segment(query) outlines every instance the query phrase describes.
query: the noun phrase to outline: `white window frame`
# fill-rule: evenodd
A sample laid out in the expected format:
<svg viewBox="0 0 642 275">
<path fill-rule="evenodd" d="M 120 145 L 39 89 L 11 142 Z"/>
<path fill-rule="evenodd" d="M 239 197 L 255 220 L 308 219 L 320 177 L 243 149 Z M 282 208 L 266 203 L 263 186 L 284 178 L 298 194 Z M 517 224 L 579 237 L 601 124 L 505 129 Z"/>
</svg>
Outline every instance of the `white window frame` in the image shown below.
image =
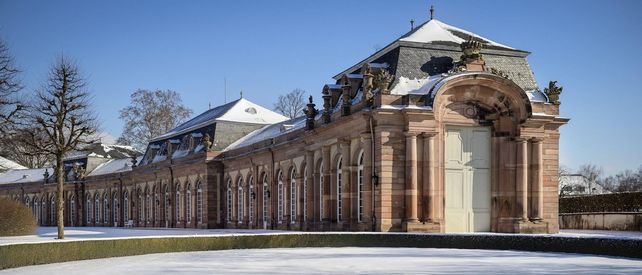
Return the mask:
<svg viewBox="0 0 642 275">
<path fill-rule="evenodd" d="M 269 190 L 268 185 L 267 175 L 265 175 L 263 179 L 263 183 L 262 186 L 263 190 L 262 211 L 262 216 L 264 225 L 267 225 L 269 218 L 268 212 L 269 210 L 269 199 L 270 199 L 268 195 Z"/>
<path fill-rule="evenodd" d="M 324 177 L 323 168 L 324 170 L 323 164 L 320 165 L 319 178 L 319 189 L 320 195 L 319 204 L 320 210 L 319 221 L 323 221 L 324 211 Z"/>
<path fill-rule="evenodd" d="M 123 218 L 124 224 L 127 224 L 129 221 L 130 215 L 129 211 L 130 209 L 128 193 L 129 192 L 125 191 L 124 196 L 124 201 L 123 210 L 124 208 Z"/>
<path fill-rule="evenodd" d="M 249 224 L 253 224 L 254 218 L 254 201 L 256 198 L 256 194 L 254 193 L 253 177 L 250 177 L 249 183 L 248 198 L 249 199 L 248 204 L 248 222 Z M 252 195 L 253 194 L 254 194 L 255 198 L 253 200 Z"/>
<path fill-rule="evenodd" d="M 279 171 L 278 178 L 277 193 L 277 220 L 279 224 L 281 224 L 283 220 L 285 204 L 284 206 L 284 195 L 283 178 L 282 171 Z"/>
<path fill-rule="evenodd" d="M 92 199 L 89 193 L 87 193 L 86 196 L 86 204 L 85 206 L 86 222 L 88 226 L 91 222 L 91 215 L 93 211 L 93 208 Z"/>
<path fill-rule="evenodd" d="M 113 215 L 113 219 L 115 226 L 117 226 L 119 215 L 118 211 L 119 209 L 118 198 L 118 194 L 117 192 L 113 192 L 113 200 L 112 205 Z"/>
<path fill-rule="evenodd" d="M 232 210 L 233 212 L 232 205 L 232 184 L 231 179 L 228 179 L 227 189 L 226 204 L 227 211 L 226 212 L 227 223 L 231 223 L 232 221 Z"/>
<path fill-rule="evenodd" d="M 297 185 L 296 178 L 296 173 L 295 169 L 291 169 L 290 182 L 290 220 L 291 224 L 297 223 L 296 222 L 297 208 L 297 193 L 298 193 L 296 189 L 297 188 L 296 183 Z"/>
<path fill-rule="evenodd" d="M 103 210 L 102 208 L 103 214 L 103 223 L 107 226 L 109 226 L 109 195 L 106 191 L 103 195 Z"/>
<path fill-rule="evenodd" d="M 244 211 L 244 200 L 243 183 L 241 178 L 240 177 L 237 183 L 237 221 L 238 225 L 243 223 Z"/>
<path fill-rule="evenodd" d="M 188 184 L 186 191 L 185 205 L 186 209 L 185 208 L 186 215 L 186 219 L 188 224 L 190 224 L 192 220 L 192 207 L 191 190 L 191 184 Z"/>
<path fill-rule="evenodd" d="M 203 193 L 201 184 L 200 181 L 197 185 L 197 219 L 199 224 L 203 223 L 203 196 L 202 198 Z"/>
<path fill-rule="evenodd" d="M 181 186 L 177 185 L 175 196 L 175 202 L 176 220 L 176 224 L 180 224 L 181 218 L 181 201 L 180 187 Z"/>
<path fill-rule="evenodd" d="M 304 168 L 303 179 L 303 221 L 306 222 L 307 220 L 307 216 L 308 208 L 307 210 L 308 185 L 307 168 L 308 167 Z"/>
</svg>

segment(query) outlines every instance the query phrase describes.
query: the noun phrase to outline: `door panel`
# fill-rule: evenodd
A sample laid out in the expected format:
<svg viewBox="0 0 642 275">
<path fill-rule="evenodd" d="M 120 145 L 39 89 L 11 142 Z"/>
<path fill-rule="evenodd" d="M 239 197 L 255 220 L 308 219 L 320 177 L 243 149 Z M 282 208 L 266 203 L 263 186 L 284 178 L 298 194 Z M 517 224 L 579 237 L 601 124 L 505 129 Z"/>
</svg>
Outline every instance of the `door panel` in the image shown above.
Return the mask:
<svg viewBox="0 0 642 275">
<path fill-rule="evenodd" d="M 448 127 L 446 131 L 445 146 L 445 224 L 446 232 L 490 231 L 490 163 L 490 132 L 488 128 L 478 127 Z"/>
</svg>

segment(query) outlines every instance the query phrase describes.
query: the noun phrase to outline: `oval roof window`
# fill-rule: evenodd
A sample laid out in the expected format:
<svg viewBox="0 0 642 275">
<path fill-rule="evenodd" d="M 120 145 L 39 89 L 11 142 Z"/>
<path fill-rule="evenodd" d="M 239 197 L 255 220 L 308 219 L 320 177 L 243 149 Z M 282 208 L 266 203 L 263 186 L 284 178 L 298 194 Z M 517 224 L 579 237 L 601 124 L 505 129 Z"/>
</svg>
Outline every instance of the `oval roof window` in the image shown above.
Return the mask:
<svg viewBox="0 0 642 275">
<path fill-rule="evenodd" d="M 250 108 L 246 108 L 245 111 L 246 112 L 252 114 L 256 114 L 257 112 L 257 110 L 253 107 L 248 107 Z"/>
</svg>

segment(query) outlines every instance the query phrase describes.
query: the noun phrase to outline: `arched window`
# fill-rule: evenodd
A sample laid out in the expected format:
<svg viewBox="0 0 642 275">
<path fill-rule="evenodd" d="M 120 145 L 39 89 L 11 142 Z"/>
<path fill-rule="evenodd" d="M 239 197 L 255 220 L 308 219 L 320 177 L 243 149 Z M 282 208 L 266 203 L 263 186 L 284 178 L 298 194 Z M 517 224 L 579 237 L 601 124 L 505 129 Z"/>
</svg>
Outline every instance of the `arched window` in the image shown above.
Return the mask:
<svg viewBox="0 0 642 275">
<path fill-rule="evenodd" d="M 165 185 L 165 194 L 164 199 L 165 197 L 164 203 L 165 215 L 165 219 L 166 227 L 169 227 L 170 219 L 171 211 L 170 213 L 171 205 L 169 189 L 168 185 Z"/>
<path fill-rule="evenodd" d="M 197 185 L 197 219 L 199 224 L 203 222 L 203 193 L 200 181 Z"/>
<path fill-rule="evenodd" d="M 296 182 L 296 173 L 295 169 L 291 169 L 290 180 L 290 220 L 291 224 L 296 222 L 297 208 L 296 210 L 297 204 L 297 196 L 296 187 L 297 189 Z"/>
<path fill-rule="evenodd" d="M 268 209 L 269 203 L 268 205 L 270 194 L 269 196 L 268 181 L 267 175 L 264 175 L 263 180 L 262 188 L 263 192 L 262 203 L 262 220 L 264 224 L 264 226 L 266 226 L 268 222 Z"/>
<path fill-rule="evenodd" d="M 47 204 L 47 200 L 45 196 L 44 195 L 41 199 L 41 209 L 40 213 L 41 219 L 41 224 L 44 225 L 46 224 L 47 220 L 46 218 L 47 214 L 46 206 Z"/>
<path fill-rule="evenodd" d="M 40 210 L 39 205 L 37 197 L 34 197 L 33 208 L 34 206 L 34 215 L 38 224 L 40 224 L 40 214 L 39 216 Z"/>
<path fill-rule="evenodd" d="M 337 222 L 340 222 L 342 218 L 342 158 L 340 158 L 337 162 L 336 182 L 337 192 Z"/>
<path fill-rule="evenodd" d="M 115 190 L 113 193 L 112 205 L 113 213 L 113 220 L 114 226 L 117 226 L 119 217 L 119 203 L 118 194 Z"/>
<path fill-rule="evenodd" d="M 182 201 L 181 200 L 180 189 L 180 185 L 177 185 L 176 188 L 175 202 L 176 218 L 176 223 L 179 224 L 181 219 L 181 205 Z"/>
<path fill-rule="evenodd" d="M 50 223 L 54 225 L 57 224 L 56 215 L 57 214 L 55 200 L 56 200 L 54 195 L 53 197 L 52 195 L 51 199 L 50 208 L 50 215 L 51 219 Z"/>
<path fill-rule="evenodd" d="M 324 172 L 323 174 L 324 168 L 322 164 L 320 165 L 319 176 L 319 181 L 320 195 L 319 204 L 320 210 L 319 221 L 323 221 L 324 211 Z"/>
<path fill-rule="evenodd" d="M 70 220 L 69 224 L 72 226 L 76 225 L 75 224 L 76 216 L 75 197 L 76 196 L 71 196 L 69 206 L 70 204 Z"/>
<path fill-rule="evenodd" d="M 192 216 L 192 201 L 191 188 L 191 184 L 188 184 L 186 190 L 186 201 L 185 205 L 186 213 L 186 219 L 188 224 L 192 223 L 191 222 Z"/>
<path fill-rule="evenodd" d="M 358 222 L 362 222 L 363 218 L 364 208 L 363 210 L 364 205 L 363 190 L 364 181 L 363 183 L 364 163 L 364 155 L 363 151 L 361 151 L 358 158 L 357 181 L 358 190 L 357 191 L 357 201 L 358 205 L 357 207 L 358 213 L 357 218 L 358 216 Z"/>
<path fill-rule="evenodd" d="M 307 168 L 304 168 L 303 179 L 303 195 L 302 193 L 303 199 L 303 220 L 304 222 L 307 221 L 307 216 L 308 208 L 307 210 L 308 185 Z"/>
<path fill-rule="evenodd" d="M 254 202 L 255 198 L 253 182 L 253 177 L 250 177 L 249 182 L 249 187 L 248 194 L 249 198 L 248 205 L 249 203 L 248 210 L 248 222 L 249 224 L 253 224 L 254 218 Z"/>
<path fill-rule="evenodd" d="M 138 214 L 138 220 L 139 226 L 144 223 L 145 219 L 145 210 L 144 212 L 145 207 L 144 198 L 145 200 L 144 195 L 141 189 L 138 189 L 137 194 L 138 192 L 138 208 L 137 206 Z"/>
<path fill-rule="evenodd" d="M 100 201 L 100 197 L 98 193 L 96 193 L 94 198 L 95 204 L 95 218 L 94 223 L 97 224 L 101 223 L 102 221 L 101 210 L 100 205 L 101 207 Z"/>
<path fill-rule="evenodd" d="M 228 179 L 227 189 L 226 204 L 226 214 L 227 222 L 230 223 L 231 223 L 232 219 L 232 186 L 231 179 Z"/>
<path fill-rule="evenodd" d="M 159 194 L 158 190 L 155 185 L 152 191 L 154 195 L 154 200 L 152 203 L 152 211 L 153 215 L 152 222 L 155 222 L 160 220 L 159 213 L 160 204 L 159 206 L 160 201 L 159 198 Z"/>
<path fill-rule="evenodd" d="M 85 206 L 86 221 L 87 225 L 91 224 L 91 221 L 93 212 L 92 199 L 89 193 L 87 193 L 86 196 L 86 208 Z"/>
<path fill-rule="evenodd" d="M 146 222 L 149 224 L 152 218 L 151 210 L 153 206 L 151 193 L 150 193 L 148 188 L 146 188 L 146 193 L 145 191 L 146 196 L 145 211 Z"/>
<path fill-rule="evenodd" d="M 106 192 L 105 191 L 103 198 L 103 220 L 105 225 L 108 226 L 109 226 L 109 194 Z"/>
<path fill-rule="evenodd" d="M 123 221 L 126 223 L 130 222 L 129 221 L 129 202 L 128 193 L 129 192 L 125 191 L 123 197 L 124 197 L 123 202 Z"/>
<path fill-rule="evenodd" d="M 239 224 L 243 224 L 244 210 L 244 201 L 243 194 L 244 196 L 243 189 L 243 183 L 241 178 L 239 178 L 237 185 L 237 196 L 237 219 Z"/>
<path fill-rule="evenodd" d="M 279 224 L 281 223 L 283 218 L 284 212 L 284 194 L 283 179 L 283 175 L 282 171 L 279 171 L 278 176 L 278 181 L 277 190 L 278 194 L 277 199 L 277 220 Z"/>
</svg>

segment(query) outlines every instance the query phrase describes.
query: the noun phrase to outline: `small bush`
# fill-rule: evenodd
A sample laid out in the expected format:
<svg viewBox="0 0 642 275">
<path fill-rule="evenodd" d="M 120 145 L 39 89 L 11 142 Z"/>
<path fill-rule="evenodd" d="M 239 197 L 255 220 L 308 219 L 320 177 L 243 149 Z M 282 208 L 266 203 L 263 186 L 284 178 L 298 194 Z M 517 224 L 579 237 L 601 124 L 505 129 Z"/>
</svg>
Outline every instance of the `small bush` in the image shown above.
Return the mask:
<svg viewBox="0 0 642 275">
<path fill-rule="evenodd" d="M 36 221 L 30 209 L 26 207 L 22 204 L 7 198 L 0 198 L 0 236 L 16 236 L 34 234 L 36 227 Z"/>
</svg>

